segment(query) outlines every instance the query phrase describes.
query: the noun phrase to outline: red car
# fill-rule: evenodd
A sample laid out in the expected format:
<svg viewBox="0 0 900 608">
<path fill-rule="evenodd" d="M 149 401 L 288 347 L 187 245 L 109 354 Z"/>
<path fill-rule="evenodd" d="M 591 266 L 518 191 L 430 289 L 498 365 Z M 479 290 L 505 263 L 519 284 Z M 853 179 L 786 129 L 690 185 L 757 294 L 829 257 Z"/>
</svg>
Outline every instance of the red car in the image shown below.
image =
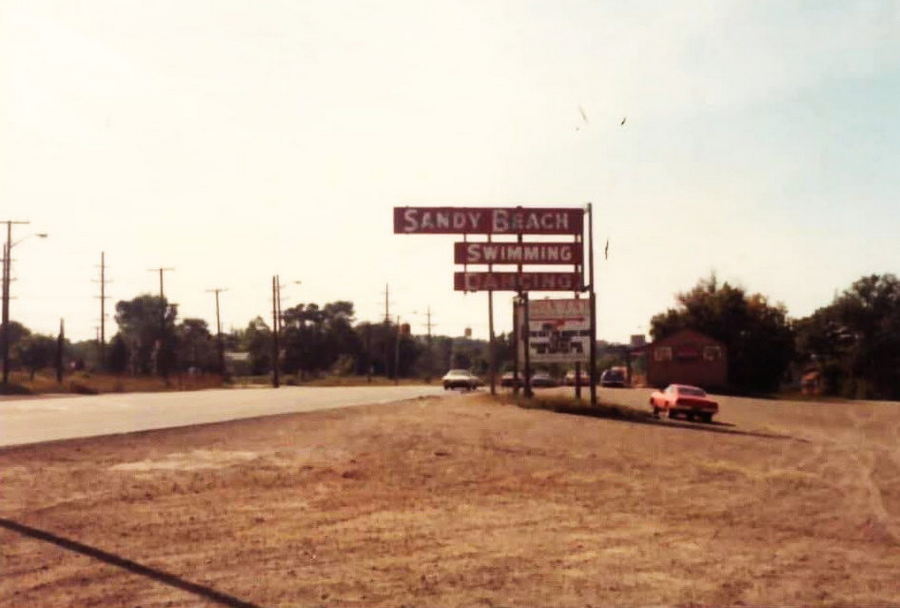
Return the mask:
<svg viewBox="0 0 900 608">
<path fill-rule="evenodd" d="M 713 417 L 718 411 L 718 405 L 716 401 L 708 398 L 704 390 L 695 386 L 676 384 L 671 384 L 662 391 L 654 391 L 650 397 L 650 402 L 655 418 L 664 410 L 671 419 L 681 415 L 690 420 L 697 418 L 709 424 Z"/>
</svg>

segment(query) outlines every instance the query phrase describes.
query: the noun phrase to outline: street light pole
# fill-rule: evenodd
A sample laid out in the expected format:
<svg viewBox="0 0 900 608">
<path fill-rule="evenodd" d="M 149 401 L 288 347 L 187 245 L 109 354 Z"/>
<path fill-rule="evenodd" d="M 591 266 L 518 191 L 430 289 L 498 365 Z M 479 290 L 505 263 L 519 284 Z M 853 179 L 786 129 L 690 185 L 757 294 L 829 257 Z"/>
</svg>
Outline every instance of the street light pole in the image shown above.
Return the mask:
<svg viewBox="0 0 900 608">
<path fill-rule="evenodd" d="M 217 345 L 218 352 L 219 372 L 224 378 L 225 373 L 224 346 L 222 338 L 220 316 L 220 307 L 219 296 L 220 292 L 227 291 L 227 288 L 215 288 L 206 291 L 215 293 L 216 311 Z"/>
<path fill-rule="evenodd" d="M 37 236 L 41 238 L 47 238 L 47 233 L 39 233 L 27 236 L 15 243 L 12 242 L 12 224 L 26 225 L 31 222 L 6 220 L 1 222 L 7 224 L 7 238 L 4 246 L 2 275 L 2 337 L 3 367 L 2 382 L 4 386 L 8 385 L 9 371 L 9 308 L 11 273 L 11 251 L 14 246 L 30 236 Z"/>
</svg>

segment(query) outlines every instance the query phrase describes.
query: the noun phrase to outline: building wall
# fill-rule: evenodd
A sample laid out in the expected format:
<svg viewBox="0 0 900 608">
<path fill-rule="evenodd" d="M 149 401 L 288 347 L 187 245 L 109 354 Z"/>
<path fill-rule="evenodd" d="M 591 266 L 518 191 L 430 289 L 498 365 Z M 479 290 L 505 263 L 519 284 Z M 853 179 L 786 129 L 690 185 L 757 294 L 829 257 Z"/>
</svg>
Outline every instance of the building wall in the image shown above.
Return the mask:
<svg viewBox="0 0 900 608">
<path fill-rule="evenodd" d="M 703 334 L 690 330 L 683 330 L 665 338 L 652 343 L 647 349 L 647 383 L 651 386 L 661 387 L 673 383 L 696 385 L 707 389 L 727 387 L 727 353 L 723 344 Z"/>
</svg>

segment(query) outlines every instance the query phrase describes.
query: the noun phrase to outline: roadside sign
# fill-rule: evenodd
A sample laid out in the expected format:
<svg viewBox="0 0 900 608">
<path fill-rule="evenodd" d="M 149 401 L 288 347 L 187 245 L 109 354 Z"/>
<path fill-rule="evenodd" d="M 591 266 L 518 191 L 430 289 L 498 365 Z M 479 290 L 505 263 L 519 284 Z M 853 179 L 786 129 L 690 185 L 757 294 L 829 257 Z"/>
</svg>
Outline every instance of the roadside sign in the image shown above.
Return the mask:
<svg viewBox="0 0 900 608">
<path fill-rule="evenodd" d="M 581 243 L 556 243 L 546 242 L 524 243 L 456 242 L 454 246 L 454 264 L 507 264 L 511 265 L 528 264 L 554 265 L 558 264 L 571 265 L 578 265 L 582 263 L 582 256 L 583 247 Z"/>
<path fill-rule="evenodd" d="M 535 208 L 513 207 L 496 208 L 478 207 L 394 207 L 394 232 L 400 234 L 576 234 L 583 234 L 584 210 L 580 208 Z"/>
<path fill-rule="evenodd" d="M 586 299 L 549 299 L 539 300 L 535 299 L 529 302 L 528 324 L 529 328 L 528 344 L 531 361 L 539 363 L 567 363 L 588 361 L 591 335 L 590 326 L 590 301 Z"/>
<path fill-rule="evenodd" d="M 454 272 L 454 290 L 459 291 L 578 291 L 583 290 L 581 273 L 572 272 Z"/>
</svg>

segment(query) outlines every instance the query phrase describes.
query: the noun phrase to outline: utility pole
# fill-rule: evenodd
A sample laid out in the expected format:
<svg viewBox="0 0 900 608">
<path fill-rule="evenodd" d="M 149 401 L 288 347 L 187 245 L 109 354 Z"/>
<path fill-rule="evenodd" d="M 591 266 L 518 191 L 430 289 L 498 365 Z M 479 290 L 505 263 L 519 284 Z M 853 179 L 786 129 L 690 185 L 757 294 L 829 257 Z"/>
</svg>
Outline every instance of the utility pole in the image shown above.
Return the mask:
<svg viewBox="0 0 900 608">
<path fill-rule="evenodd" d="M 427 309 L 426 318 L 427 316 L 427 343 L 428 361 L 426 382 L 430 384 L 432 379 L 433 367 L 432 331 L 433 325 L 431 319 L 432 315 L 431 310 L 429 305 Z"/>
<path fill-rule="evenodd" d="M 372 367 L 371 342 L 372 324 L 367 322 L 365 331 L 366 341 L 366 369 L 367 383 L 371 383 L 372 379 Z"/>
<path fill-rule="evenodd" d="M 389 309 L 389 284 L 385 283 L 384 300 L 385 313 L 384 320 L 384 350 L 383 354 L 384 366 L 384 375 L 387 379 L 391 377 L 390 370 L 390 356 L 389 351 L 390 347 L 389 332 L 391 319 Z M 396 369 L 394 369 L 394 374 L 396 374 Z"/>
<path fill-rule="evenodd" d="M 57 340 L 56 361 L 56 375 L 58 383 L 62 383 L 63 377 L 63 362 L 65 334 L 64 333 L 64 319 L 60 318 L 60 327 Z"/>
<path fill-rule="evenodd" d="M 586 209 L 588 221 L 589 257 L 589 270 L 590 290 L 589 294 L 590 302 L 590 346 L 589 350 L 590 356 L 590 403 L 593 408 L 597 405 L 596 378 L 596 301 L 594 273 L 593 236 L 592 203 L 587 203 Z"/>
<path fill-rule="evenodd" d="M 219 296 L 220 292 L 227 291 L 227 288 L 213 288 L 205 291 L 215 293 L 216 311 L 217 346 L 218 354 L 219 372 L 221 376 L 225 377 L 224 345 L 222 337 L 220 315 L 220 305 Z"/>
<path fill-rule="evenodd" d="M 106 267 L 105 264 L 105 252 L 101 252 L 100 277 L 99 281 L 100 287 L 100 293 L 99 297 L 100 303 L 100 321 L 98 341 L 99 355 L 100 360 L 99 364 L 101 370 L 105 370 L 106 366 L 105 345 L 105 320 L 106 316 L 105 309 L 105 302 L 108 296 L 106 296 L 105 287 L 107 280 L 105 274 Z"/>
<path fill-rule="evenodd" d="M 399 384 L 399 354 L 400 350 L 401 330 L 400 317 L 398 314 L 397 319 L 397 326 L 395 342 L 395 354 L 394 375 L 395 385 Z"/>
<path fill-rule="evenodd" d="M 279 315 L 279 304 L 278 300 L 280 299 L 278 284 L 278 278 L 275 274 L 272 278 L 273 321 L 273 365 L 273 387 L 278 389 L 280 385 L 279 378 Z"/>
<path fill-rule="evenodd" d="M 147 270 L 153 272 L 159 272 L 159 288 L 160 298 L 164 298 L 164 272 L 170 271 L 174 271 L 174 268 L 166 267 L 161 267 L 157 268 L 152 268 Z"/>
<path fill-rule="evenodd" d="M 3 261 L 2 309 L 2 340 L 3 362 L 3 376 L 2 378 L 4 386 L 8 384 L 9 370 L 9 304 L 11 272 L 12 224 L 18 224 L 22 225 L 31 223 L 27 221 L 17 221 L 7 220 L 0 223 L 6 223 L 7 227 L 7 238 L 4 246 Z"/>
<path fill-rule="evenodd" d="M 159 343 L 159 347 L 157 353 L 157 370 L 164 378 L 168 378 L 168 367 L 165 355 L 166 321 L 167 305 L 164 294 L 164 272 L 176 270 L 173 268 L 160 267 L 148 269 L 149 272 L 159 272 L 159 283 L 161 306 L 161 319 Z"/>
</svg>

